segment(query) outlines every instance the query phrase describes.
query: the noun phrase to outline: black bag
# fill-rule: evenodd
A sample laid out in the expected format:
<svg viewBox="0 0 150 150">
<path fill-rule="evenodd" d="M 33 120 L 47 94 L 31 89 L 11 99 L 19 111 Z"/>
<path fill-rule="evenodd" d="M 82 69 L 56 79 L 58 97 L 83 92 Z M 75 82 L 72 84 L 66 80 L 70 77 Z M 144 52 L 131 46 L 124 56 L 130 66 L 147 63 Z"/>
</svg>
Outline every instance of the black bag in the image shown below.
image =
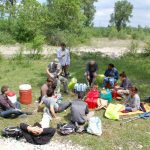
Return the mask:
<svg viewBox="0 0 150 150">
<path fill-rule="evenodd" d="M 150 103 L 150 97 L 148 97 L 144 99 L 144 102 Z"/>
<path fill-rule="evenodd" d="M 12 137 L 18 139 L 22 137 L 23 137 L 23 135 L 22 130 L 18 127 L 13 127 L 9 126 L 11 127 L 7 127 L 2 130 L 2 136 L 8 138 L 8 137 Z"/>
<path fill-rule="evenodd" d="M 57 128 L 60 134 L 64 135 L 68 135 L 74 133 L 75 133 L 76 129 L 76 126 L 73 124 L 59 124 L 58 123 Z"/>
</svg>

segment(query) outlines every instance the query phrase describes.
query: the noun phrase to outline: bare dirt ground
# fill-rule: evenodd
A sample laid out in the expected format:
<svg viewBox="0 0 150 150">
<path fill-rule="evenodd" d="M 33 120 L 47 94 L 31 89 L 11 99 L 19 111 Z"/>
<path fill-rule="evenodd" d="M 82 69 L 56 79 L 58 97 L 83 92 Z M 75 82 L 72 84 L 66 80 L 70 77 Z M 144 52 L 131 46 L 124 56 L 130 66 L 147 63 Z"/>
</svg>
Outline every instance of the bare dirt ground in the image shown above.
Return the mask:
<svg viewBox="0 0 150 150">
<path fill-rule="evenodd" d="M 110 40 L 106 38 L 107 39 L 100 39 L 92 38 L 90 42 L 86 43 L 86 47 L 85 45 L 78 45 L 80 46 L 70 48 L 70 51 L 77 53 L 88 52 L 100 52 L 111 57 L 118 57 L 129 51 L 130 43 L 131 45 L 131 40 Z M 22 53 L 26 54 L 30 52 L 27 50 L 26 50 L 25 46 L 18 44 L 14 44 L 16 45 L 0 45 L 0 53 L 6 56 L 11 56 L 19 52 L 22 47 L 24 50 L 24 52 Z M 47 55 L 53 54 L 57 52 L 58 47 L 51 46 L 47 45 L 44 45 L 42 54 Z M 139 47 L 138 52 L 140 52 L 143 47 L 143 43 L 141 42 L 139 42 Z"/>
</svg>

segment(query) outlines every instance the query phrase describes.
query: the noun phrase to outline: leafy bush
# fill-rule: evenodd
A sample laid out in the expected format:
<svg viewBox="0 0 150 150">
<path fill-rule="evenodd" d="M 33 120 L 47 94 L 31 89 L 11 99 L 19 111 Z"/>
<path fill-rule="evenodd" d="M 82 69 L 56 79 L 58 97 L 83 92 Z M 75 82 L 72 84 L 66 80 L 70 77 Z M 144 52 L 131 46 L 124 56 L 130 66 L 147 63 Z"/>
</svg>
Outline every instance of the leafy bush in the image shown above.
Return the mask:
<svg viewBox="0 0 150 150">
<path fill-rule="evenodd" d="M 3 44 L 12 44 L 16 43 L 16 42 L 11 34 L 8 33 L 3 31 L 0 31 L 0 36 L 1 34 L 0 39 L 0 43 Z"/>
<path fill-rule="evenodd" d="M 129 54 L 135 56 L 137 54 L 138 46 L 139 46 L 137 42 L 133 41 L 132 41 L 129 47 Z"/>
<path fill-rule="evenodd" d="M 148 42 L 150 41 L 146 42 L 146 44 L 144 48 L 144 55 L 146 56 L 150 56 L 150 42 Z"/>
<path fill-rule="evenodd" d="M 31 51 L 30 52 L 30 55 L 34 57 L 40 55 L 40 54 L 43 50 L 43 45 L 45 42 L 45 36 L 41 35 L 36 35 L 33 40 L 29 43 L 27 45 L 27 50 Z"/>
</svg>

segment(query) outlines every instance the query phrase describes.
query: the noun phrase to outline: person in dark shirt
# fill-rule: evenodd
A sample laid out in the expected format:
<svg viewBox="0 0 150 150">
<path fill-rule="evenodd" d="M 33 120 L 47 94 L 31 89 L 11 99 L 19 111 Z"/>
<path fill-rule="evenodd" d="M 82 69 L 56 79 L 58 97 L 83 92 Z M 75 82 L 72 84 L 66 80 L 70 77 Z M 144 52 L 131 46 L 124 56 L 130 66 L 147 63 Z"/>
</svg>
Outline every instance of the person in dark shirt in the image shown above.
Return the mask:
<svg viewBox="0 0 150 150">
<path fill-rule="evenodd" d="M 109 83 L 111 88 L 113 88 L 115 84 L 115 83 L 118 79 L 119 77 L 118 76 L 118 72 L 114 65 L 113 64 L 109 64 L 108 67 L 107 71 L 106 69 L 104 76 L 105 74 L 104 83 L 104 87 L 107 87 L 108 82 Z"/>
<path fill-rule="evenodd" d="M 85 74 L 87 82 L 89 86 L 92 86 L 96 78 L 98 69 L 98 66 L 96 62 L 97 61 L 91 60 L 87 65 Z"/>
<path fill-rule="evenodd" d="M 81 125 L 85 123 L 87 120 L 86 118 L 88 113 L 89 113 L 88 105 L 83 101 L 84 94 L 82 92 L 78 94 L 78 99 L 73 101 L 71 104 L 71 121 L 72 123 L 76 123 Z"/>
<path fill-rule="evenodd" d="M 23 123 L 20 124 L 20 129 L 22 130 L 24 138 L 26 139 L 26 141 L 32 144 L 41 145 L 45 144 L 49 142 L 50 142 L 50 140 L 54 135 L 56 130 L 53 128 L 42 128 L 40 124 L 39 123 L 35 123 L 33 126 Z"/>
<path fill-rule="evenodd" d="M 7 92 L 9 92 L 9 87 L 5 85 L 4 86 L 3 85 L 1 89 L 0 100 L 0 117 L 9 118 L 15 118 L 19 116 L 19 115 L 28 114 L 30 113 L 28 113 L 22 112 L 20 109 L 16 108 L 8 98 L 7 96 Z"/>
<path fill-rule="evenodd" d="M 132 86 L 132 83 L 128 78 L 125 72 L 123 72 L 120 74 L 120 78 L 121 82 L 120 86 L 114 87 L 117 89 L 117 93 L 121 96 L 123 97 L 127 95 L 129 95 L 129 90 Z"/>
</svg>

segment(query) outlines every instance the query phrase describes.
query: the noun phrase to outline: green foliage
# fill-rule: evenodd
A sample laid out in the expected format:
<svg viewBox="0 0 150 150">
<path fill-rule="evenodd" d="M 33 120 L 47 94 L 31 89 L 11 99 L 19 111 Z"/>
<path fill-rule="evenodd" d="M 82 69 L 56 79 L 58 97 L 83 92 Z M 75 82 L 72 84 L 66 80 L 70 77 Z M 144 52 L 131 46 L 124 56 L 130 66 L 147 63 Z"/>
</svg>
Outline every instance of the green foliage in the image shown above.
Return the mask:
<svg viewBox="0 0 150 150">
<path fill-rule="evenodd" d="M 133 41 L 132 41 L 129 47 L 129 53 L 127 54 L 135 56 L 137 53 L 138 48 L 139 46 L 137 42 Z"/>
<path fill-rule="evenodd" d="M 146 56 L 150 56 L 150 42 L 148 42 L 150 41 L 146 42 L 144 49 L 144 55 Z"/>
<path fill-rule="evenodd" d="M 43 46 L 45 38 L 45 36 L 41 35 L 36 35 L 33 40 L 29 43 L 27 45 L 27 51 L 29 49 L 31 57 L 32 56 L 34 56 L 34 57 L 39 55 L 43 50 Z"/>
<path fill-rule="evenodd" d="M 130 17 L 132 17 L 131 13 L 132 15 L 133 5 L 131 3 L 126 0 L 120 0 L 115 3 L 114 13 L 111 14 L 111 17 L 110 22 L 112 26 L 114 25 L 117 29 L 119 32 L 122 28 L 126 27 L 127 23 L 130 22 Z"/>
<path fill-rule="evenodd" d="M 84 20 L 84 25 L 87 26 L 93 26 L 92 20 L 93 22 L 94 15 L 96 11 L 95 9 L 94 2 L 97 2 L 97 0 L 82 0 L 81 3 L 82 1 L 82 5 L 81 9 L 82 9 L 84 14 L 86 17 L 85 22 Z"/>
<path fill-rule="evenodd" d="M 7 43 L 12 44 L 16 43 L 15 39 L 13 38 L 15 37 L 11 37 L 13 36 L 9 33 L 7 32 L 0 31 L 0 36 L 1 34 L 0 39 L 0 43 L 5 44 L 9 44 Z"/>
</svg>

